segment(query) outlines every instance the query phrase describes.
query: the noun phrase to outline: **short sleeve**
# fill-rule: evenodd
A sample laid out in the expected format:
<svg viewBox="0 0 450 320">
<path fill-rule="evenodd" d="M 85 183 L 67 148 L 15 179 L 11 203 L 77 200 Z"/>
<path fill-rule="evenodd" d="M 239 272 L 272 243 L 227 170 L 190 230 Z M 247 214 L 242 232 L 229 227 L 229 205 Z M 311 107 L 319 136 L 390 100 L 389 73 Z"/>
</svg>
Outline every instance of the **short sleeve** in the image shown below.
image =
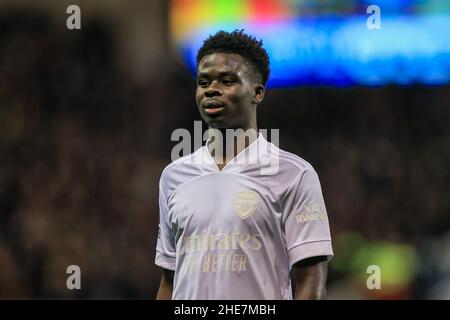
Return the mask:
<svg viewBox="0 0 450 320">
<path fill-rule="evenodd" d="M 283 218 L 283 228 L 289 259 L 290 266 L 301 260 L 312 257 L 321 256 L 327 256 L 329 261 L 333 255 L 328 217 L 322 193 L 319 177 L 313 168 L 309 167 L 298 175 L 291 184 L 284 199 Z"/>
<path fill-rule="evenodd" d="M 167 202 L 166 189 L 164 188 L 163 177 L 161 177 L 159 188 L 159 216 L 158 235 L 156 249 L 155 264 L 165 269 L 175 271 L 176 257 L 175 240 L 171 231 L 171 226 L 170 222 Z"/>
</svg>

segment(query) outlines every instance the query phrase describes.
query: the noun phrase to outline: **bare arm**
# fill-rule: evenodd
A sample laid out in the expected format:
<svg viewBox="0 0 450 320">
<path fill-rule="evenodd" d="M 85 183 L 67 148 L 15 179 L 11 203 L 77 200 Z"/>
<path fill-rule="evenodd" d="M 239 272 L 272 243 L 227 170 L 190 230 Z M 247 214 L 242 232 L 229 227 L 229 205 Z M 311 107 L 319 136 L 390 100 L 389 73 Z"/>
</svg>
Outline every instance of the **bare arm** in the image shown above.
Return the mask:
<svg viewBox="0 0 450 320">
<path fill-rule="evenodd" d="M 318 300 L 325 299 L 326 295 L 326 284 L 328 268 L 327 267 L 327 258 L 323 255 L 318 257 L 314 257 L 302 260 L 293 265 L 291 275 L 292 282 L 294 286 L 294 300 Z"/>
<path fill-rule="evenodd" d="M 160 286 L 157 295 L 156 300 L 172 300 L 173 285 L 174 271 L 163 269 L 163 274 L 161 278 Z"/>
</svg>

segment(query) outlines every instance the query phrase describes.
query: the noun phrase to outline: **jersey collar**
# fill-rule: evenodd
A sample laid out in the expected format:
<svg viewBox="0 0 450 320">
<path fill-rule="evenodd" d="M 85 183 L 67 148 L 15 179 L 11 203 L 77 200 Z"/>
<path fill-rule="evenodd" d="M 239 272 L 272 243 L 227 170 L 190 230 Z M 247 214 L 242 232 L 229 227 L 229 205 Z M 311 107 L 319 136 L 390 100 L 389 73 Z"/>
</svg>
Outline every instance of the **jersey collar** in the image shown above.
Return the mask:
<svg viewBox="0 0 450 320">
<path fill-rule="evenodd" d="M 244 149 L 236 155 L 233 159 L 228 162 L 222 170 L 220 170 L 216 163 L 214 159 L 211 155 L 208 149 L 208 145 L 210 142 L 209 138 L 206 143 L 202 148 L 202 162 L 215 171 L 220 172 L 240 171 L 240 169 L 244 168 L 251 165 L 255 165 L 260 162 L 262 157 L 266 155 L 266 151 L 268 142 L 261 133 L 259 133 L 257 139 Z"/>
</svg>

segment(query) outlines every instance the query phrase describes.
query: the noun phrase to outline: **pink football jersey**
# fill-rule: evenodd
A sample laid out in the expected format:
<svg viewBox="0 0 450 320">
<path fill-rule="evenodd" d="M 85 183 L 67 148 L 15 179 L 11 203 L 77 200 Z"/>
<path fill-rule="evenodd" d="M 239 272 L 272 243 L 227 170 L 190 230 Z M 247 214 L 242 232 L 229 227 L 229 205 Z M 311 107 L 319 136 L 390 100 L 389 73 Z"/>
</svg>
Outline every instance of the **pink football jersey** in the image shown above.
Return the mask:
<svg viewBox="0 0 450 320">
<path fill-rule="evenodd" d="M 173 299 L 259 299 L 292 299 L 290 272 L 292 265 L 303 259 L 316 256 L 327 256 L 329 260 L 333 255 L 328 218 L 317 173 L 309 163 L 295 155 L 277 148 L 260 134 L 256 140 L 240 153 L 220 171 L 205 145 L 192 154 L 174 161 L 165 168 L 161 176 L 159 193 L 160 222 L 155 261 L 157 266 L 175 271 L 173 294 Z"/>
</svg>

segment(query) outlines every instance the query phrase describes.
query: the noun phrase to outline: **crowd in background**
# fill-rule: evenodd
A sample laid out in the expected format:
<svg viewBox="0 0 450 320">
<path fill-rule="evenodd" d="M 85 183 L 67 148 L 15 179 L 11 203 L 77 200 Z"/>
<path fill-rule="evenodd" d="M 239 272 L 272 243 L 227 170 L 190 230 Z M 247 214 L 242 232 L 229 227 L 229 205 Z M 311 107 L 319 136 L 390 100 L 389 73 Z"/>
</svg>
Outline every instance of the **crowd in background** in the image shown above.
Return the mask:
<svg viewBox="0 0 450 320">
<path fill-rule="evenodd" d="M 55 28 L 51 18 L 43 14 L 24 12 L 0 13 L 0 298 L 154 298 L 159 283 L 160 271 L 154 264 L 158 217 L 158 182 L 161 171 L 170 161 L 171 148 L 170 133 L 177 128 L 194 129 L 193 120 L 200 120 L 194 100 L 195 79 L 175 57 L 167 56 L 165 74 L 154 74 L 149 70 L 147 79 L 138 81 L 117 66 L 114 31 L 95 20 L 87 22 L 82 33 L 71 33 Z M 342 257 L 346 254 L 356 257 L 362 241 L 368 244 L 382 243 L 407 246 L 412 258 L 405 265 L 414 264 L 405 291 L 388 297 L 411 298 L 447 298 L 450 275 L 450 168 L 450 87 L 413 86 L 355 87 L 350 88 L 310 87 L 268 90 L 258 112 L 259 128 L 280 128 L 280 147 L 299 155 L 315 167 L 320 177 L 335 245 L 336 258 L 330 262 L 329 287 L 336 298 L 350 296 L 348 275 L 353 271 L 342 267 Z M 66 268 L 74 263 L 82 269 L 82 290 L 69 291 L 66 286 Z M 359 289 L 357 297 L 372 297 L 365 289 Z"/>
</svg>

